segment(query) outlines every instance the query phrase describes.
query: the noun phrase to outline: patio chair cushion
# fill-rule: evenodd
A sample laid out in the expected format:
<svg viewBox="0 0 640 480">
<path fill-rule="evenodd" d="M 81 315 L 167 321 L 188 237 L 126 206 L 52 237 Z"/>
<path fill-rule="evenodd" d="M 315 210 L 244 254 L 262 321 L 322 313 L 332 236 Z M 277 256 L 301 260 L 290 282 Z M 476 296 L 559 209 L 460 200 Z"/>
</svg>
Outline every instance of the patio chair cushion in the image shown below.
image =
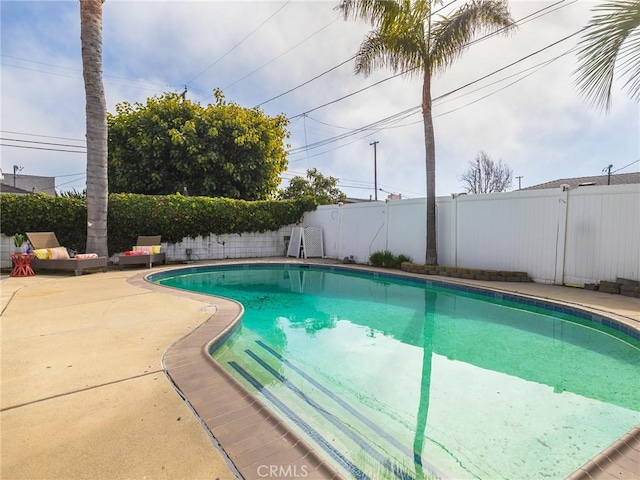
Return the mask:
<svg viewBox="0 0 640 480">
<path fill-rule="evenodd" d="M 140 251 L 151 254 L 155 254 L 160 253 L 161 246 L 159 245 L 137 245 L 133 247 L 133 251 L 137 251 L 136 252 Z"/>
<path fill-rule="evenodd" d="M 53 260 L 66 259 L 70 259 L 69 253 L 68 252 L 66 248 L 61 246 L 59 247 L 48 248 L 48 259 Z"/>
<path fill-rule="evenodd" d="M 98 254 L 94 253 L 85 253 L 83 254 L 76 254 L 75 257 L 76 259 L 81 260 L 86 259 L 99 258 Z"/>
<path fill-rule="evenodd" d="M 47 248 L 43 248 L 41 249 L 37 249 L 33 250 L 33 252 L 37 259 L 42 260 L 47 260 L 48 258 L 48 250 Z"/>
</svg>

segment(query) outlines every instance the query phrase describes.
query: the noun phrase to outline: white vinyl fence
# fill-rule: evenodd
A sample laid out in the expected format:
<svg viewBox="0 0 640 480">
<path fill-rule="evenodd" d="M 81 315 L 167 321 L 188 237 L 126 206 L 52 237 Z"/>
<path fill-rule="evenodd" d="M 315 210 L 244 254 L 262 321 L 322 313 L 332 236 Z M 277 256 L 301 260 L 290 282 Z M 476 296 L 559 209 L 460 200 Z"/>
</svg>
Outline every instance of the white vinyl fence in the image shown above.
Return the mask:
<svg viewBox="0 0 640 480">
<path fill-rule="evenodd" d="M 455 195 L 437 198 L 438 263 L 442 265 L 497 270 L 525 271 L 535 282 L 580 284 L 615 281 L 617 277 L 640 280 L 640 185 L 620 185 L 616 186 L 590 186 L 573 189 L 528 190 L 497 194 L 473 195 Z M 426 247 L 425 199 L 323 206 L 305 215 L 302 226 L 322 227 L 325 258 L 341 259 L 352 256 L 357 263 L 366 263 L 372 253 L 384 250 L 409 255 L 415 263 L 424 263 Z M 177 244 L 162 244 L 168 260 L 174 261 L 285 256 L 292 227 L 285 227 L 276 232 L 250 233 L 239 235 L 213 235 L 184 240 Z M 0 234 L 0 245 L 2 268 L 11 267 L 9 255 L 13 248 L 10 238 Z"/>
<path fill-rule="evenodd" d="M 528 190 L 497 194 L 473 195 L 458 195 L 437 198 L 438 263 L 442 265 L 499 270 L 526 271 L 536 282 L 584 284 L 602 280 L 615 281 L 617 277 L 640 280 L 640 185 L 591 186 L 574 189 Z M 425 263 L 425 199 L 325 206 L 305 215 L 303 226 L 319 226 L 324 231 L 325 256 L 338 259 L 353 256 L 356 262 L 365 263 L 373 252 L 384 250 L 408 255 L 417 263 Z"/>
</svg>

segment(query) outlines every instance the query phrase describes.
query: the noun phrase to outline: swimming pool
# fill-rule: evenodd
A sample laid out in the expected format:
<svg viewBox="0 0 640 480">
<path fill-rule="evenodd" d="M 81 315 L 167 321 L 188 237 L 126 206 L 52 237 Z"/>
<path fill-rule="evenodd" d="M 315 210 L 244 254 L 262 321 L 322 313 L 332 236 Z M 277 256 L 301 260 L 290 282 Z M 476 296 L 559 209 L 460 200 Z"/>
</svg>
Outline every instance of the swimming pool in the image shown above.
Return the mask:
<svg viewBox="0 0 640 480">
<path fill-rule="evenodd" d="M 614 330 L 595 325 L 588 316 L 572 316 L 565 311 L 544 312 L 538 303 L 519 304 L 510 296 L 489 296 L 380 275 L 374 276 L 343 272 L 335 268 L 305 268 L 262 265 L 198 270 L 159 279 L 157 283 L 232 298 L 244 304 L 245 314 L 241 327 L 213 356 L 229 371 L 342 469 L 357 478 L 413 478 L 432 475 L 444 478 L 557 478 L 566 476 L 639 422 L 640 404 L 638 390 L 640 353 L 637 343 Z"/>
</svg>

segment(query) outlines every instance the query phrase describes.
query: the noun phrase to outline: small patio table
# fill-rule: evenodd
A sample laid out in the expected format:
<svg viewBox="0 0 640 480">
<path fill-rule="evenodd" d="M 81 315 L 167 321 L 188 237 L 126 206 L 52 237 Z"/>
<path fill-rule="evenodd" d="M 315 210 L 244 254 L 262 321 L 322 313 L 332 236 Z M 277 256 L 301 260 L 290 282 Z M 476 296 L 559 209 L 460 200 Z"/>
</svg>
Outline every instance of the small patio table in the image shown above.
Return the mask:
<svg viewBox="0 0 640 480">
<path fill-rule="evenodd" d="M 33 270 L 30 265 L 31 261 L 36 257 L 33 253 L 26 254 L 20 253 L 15 253 L 10 255 L 14 266 L 10 274 L 11 277 L 25 277 L 34 276 L 35 274 Z"/>
</svg>

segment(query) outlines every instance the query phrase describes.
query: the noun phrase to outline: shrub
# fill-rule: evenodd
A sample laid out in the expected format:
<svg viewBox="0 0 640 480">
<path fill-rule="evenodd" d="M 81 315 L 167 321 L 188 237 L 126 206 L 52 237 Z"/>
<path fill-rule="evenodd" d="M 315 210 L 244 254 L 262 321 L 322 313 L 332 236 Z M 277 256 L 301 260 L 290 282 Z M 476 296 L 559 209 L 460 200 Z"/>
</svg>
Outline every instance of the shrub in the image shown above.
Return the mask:
<svg viewBox="0 0 640 480">
<path fill-rule="evenodd" d="M 370 264 L 377 267 L 394 268 L 399 269 L 402 262 L 411 262 L 411 258 L 409 256 L 402 254 L 396 256 L 388 250 L 374 252 L 370 257 L 369 262 Z"/>
<path fill-rule="evenodd" d="M 401 264 L 405 262 L 409 262 L 410 263 L 412 262 L 412 258 L 410 256 L 402 254 L 399 254 L 396 259 L 397 263 L 397 267 L 395 268 L 400 268 Z"/>
</svg>

